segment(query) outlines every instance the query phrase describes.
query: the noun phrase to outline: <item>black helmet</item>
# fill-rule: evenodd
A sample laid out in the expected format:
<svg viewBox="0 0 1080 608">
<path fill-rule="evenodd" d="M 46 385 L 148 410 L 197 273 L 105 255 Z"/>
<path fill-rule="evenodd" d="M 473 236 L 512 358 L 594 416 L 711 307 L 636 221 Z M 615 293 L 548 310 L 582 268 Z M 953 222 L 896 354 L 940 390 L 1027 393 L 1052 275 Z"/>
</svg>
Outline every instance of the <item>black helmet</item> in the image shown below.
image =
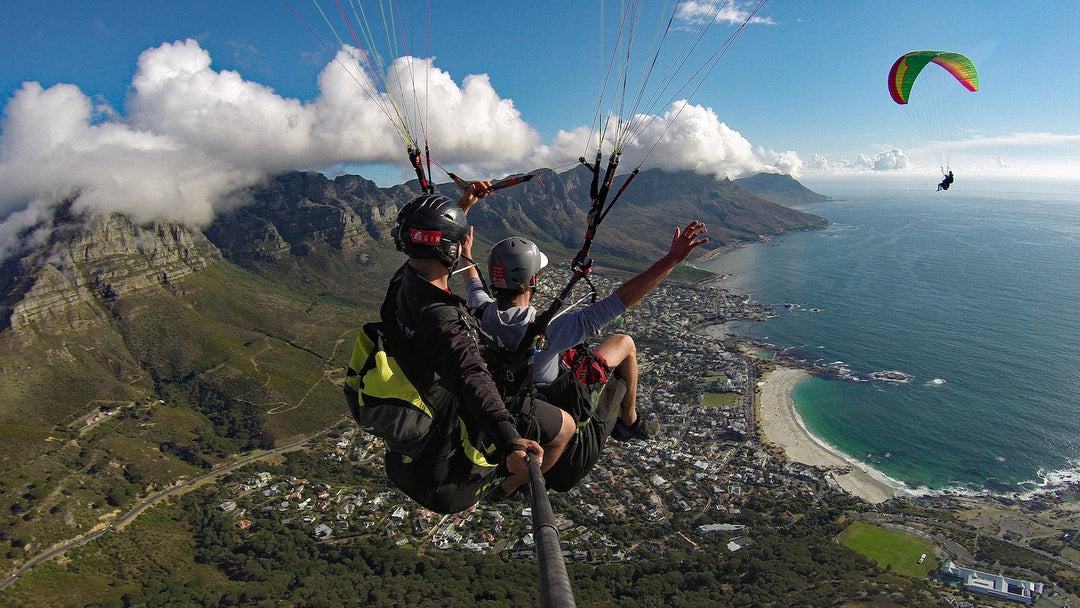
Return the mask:
<svg viewBox="0 0 1080 608">
<path fill-rule="evenodd" d="M 457 263 L 460 252 L 460 243 L 467 235 L 469 225 L 464 211 L 455 203 L 446 197 L 433 194 L 426 194 L 411 201 L 399 211 L 395 226 L 391 232 L 396 247 L 411 257 L 438 259 L 450 268 Z"/>
<path fill-rule="evenodd" d="M 548 259 L 531 240 L 520 237 L 511 237 L 501 241 L 492 247 L 489 256 L 489 273 L 494 289 L 518 291 L 523 287 L 536 287 L 536 274 L 548 264 Z"/>
</svg>

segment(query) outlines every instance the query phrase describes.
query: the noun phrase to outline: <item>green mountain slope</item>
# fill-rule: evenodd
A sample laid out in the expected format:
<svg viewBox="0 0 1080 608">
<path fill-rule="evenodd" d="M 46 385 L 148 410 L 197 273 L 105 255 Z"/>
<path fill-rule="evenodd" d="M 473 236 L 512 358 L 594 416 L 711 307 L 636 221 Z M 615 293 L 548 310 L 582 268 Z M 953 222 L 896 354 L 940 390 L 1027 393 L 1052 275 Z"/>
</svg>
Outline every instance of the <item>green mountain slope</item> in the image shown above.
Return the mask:
<svg viewBox="0 0 1080 608">
<path fill-rule="evenodd" d="M 357 326 L 368 318 L 338 298 L 301 293 L 270 282 L 223 260 L 164 288 L 149 288 L 122 298 L 91 304 L 101 320 L 85 330 L 40 326 L 30 333 L 1 332 L 0 345 L 9 372 L 13 361 L 21 369 L 0 376 L 0 439 L 5 447 L 0 457 L 3 512 L 13 514 L 6 526 L 9 541 L 22 548 L 40 548 L 94 527 L 100 519 L 138 495 L 206 470 L 239 452 L 271 447 L 279 440 L 311 435 L 343 418 L 339 385 Z M 13 566 L 23 552 L 9 554 Z"/>
</svg>

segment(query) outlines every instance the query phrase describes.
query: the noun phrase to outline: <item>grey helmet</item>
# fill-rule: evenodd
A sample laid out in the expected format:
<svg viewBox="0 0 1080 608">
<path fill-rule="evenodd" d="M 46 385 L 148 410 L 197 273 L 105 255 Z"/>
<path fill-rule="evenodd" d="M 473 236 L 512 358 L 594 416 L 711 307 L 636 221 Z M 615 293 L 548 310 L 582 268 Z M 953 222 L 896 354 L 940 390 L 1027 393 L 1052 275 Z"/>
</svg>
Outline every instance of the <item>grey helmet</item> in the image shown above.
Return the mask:
<svg viewBox="0 0 1080 608">
<path fill-rule="evenodd" d="M 536 288 L 536 276 L 548 263 L 548 259 L 531 240 L 520 237 L 510 237 L 499 242 L 492 247 L 489 256 L 489 273 L 493 288 L 503 290 L 520 290 L 522 286 Z"/>
<path fill-rule="evenodd" d="M 412 200 L 399 211 L 395 226 L 391 232 L 396 248 L 412 257 L 437 259 L 447 266 L 452 267 L 457 263 L 460 253 L 460 242 L 467 236 L 469 225 L 465 213 L 456 203 L 441 195 L 427 194 Z"/>
</svg>

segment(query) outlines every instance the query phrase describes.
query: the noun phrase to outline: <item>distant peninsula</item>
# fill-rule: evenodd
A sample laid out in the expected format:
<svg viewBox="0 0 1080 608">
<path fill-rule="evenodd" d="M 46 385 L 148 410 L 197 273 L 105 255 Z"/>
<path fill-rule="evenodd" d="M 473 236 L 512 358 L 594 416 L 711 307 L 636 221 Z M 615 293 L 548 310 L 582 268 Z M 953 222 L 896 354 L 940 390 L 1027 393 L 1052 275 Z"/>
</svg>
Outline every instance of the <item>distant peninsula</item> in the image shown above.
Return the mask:
<svg viewBox="0 0 1080 608">
<path fill-rule="evenodd" d="M 787 206 L 807 204 L 831 200 L 831 197 L 811 191 L 790 175 L 771 173 L 759 173 L 752 176 L 732 180 L 734 184 L 762 198 L 778 204 Z"/>
</svg>

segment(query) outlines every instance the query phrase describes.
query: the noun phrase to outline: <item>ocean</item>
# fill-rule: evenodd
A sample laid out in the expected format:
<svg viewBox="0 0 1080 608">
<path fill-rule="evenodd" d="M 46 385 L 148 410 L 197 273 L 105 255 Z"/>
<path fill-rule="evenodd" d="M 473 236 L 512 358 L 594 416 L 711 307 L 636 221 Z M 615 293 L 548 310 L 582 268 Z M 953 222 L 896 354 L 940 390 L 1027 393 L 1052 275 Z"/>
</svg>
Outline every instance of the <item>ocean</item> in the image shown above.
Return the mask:
<svg viewBox="0 0 1080 608">
<path fill-rule="evenodd" d="M 733 323 L 729 328 L 739 336 L 772 344 L 815 362 L 848 370 L 856 380 L 806 379 L 795 388 L 796 409 L 813 435 L 890 478 L 911 494 L 950 492 L 1026 496 L 1080 480 L 1080 185 L 1079 181 L 1008 181 L 959 175 L 948 192 L 935 192 L 935 181 L 840 180 L 805 183 L 833 200 L 798 207 L 834 222 L 828 229 L 793 234 L 738 248 L 699 266 L 727 276 L 719 285 L 775 308 L 779 316 L 763 322 Z M 910 376 L 907 382 L 873 380 L 871 373 L 896 370 Z"/>
</svg>

